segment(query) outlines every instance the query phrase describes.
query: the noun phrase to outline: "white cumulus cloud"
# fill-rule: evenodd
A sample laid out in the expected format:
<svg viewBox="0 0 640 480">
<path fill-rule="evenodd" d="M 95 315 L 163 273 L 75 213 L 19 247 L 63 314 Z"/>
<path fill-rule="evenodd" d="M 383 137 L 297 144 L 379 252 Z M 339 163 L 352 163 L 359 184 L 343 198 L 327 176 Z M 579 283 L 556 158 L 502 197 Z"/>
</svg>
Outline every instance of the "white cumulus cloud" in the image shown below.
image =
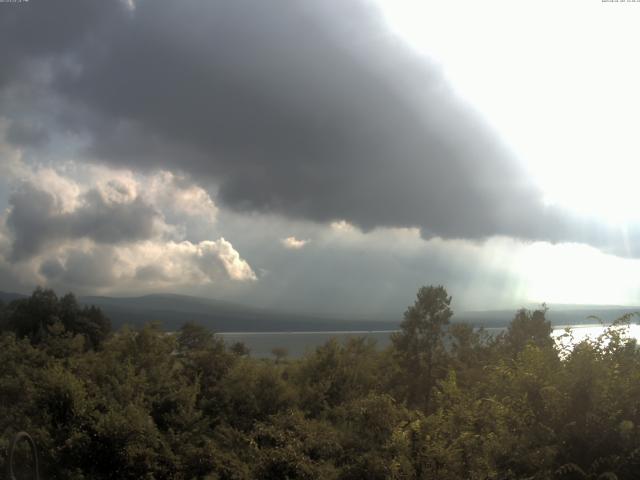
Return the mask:
<svg viewBox="0 0 640 480">
<path fill-rule="evenodd" d="M 188 221 L 210 229 L 216 221 L 217 207 L 205 190 L 188 179 L 168 171 L 141 174 L 94 165 L 88 166 L 71 163 L 65 169 L 31 165 L 18 159 L 17 168 L 7 169 L 9 184 L 13 187 L 8 199 L 9 208 L 0 217 L 0 265 L 6 277 L 27 288 L 39 284 L 78 291 L 123 292 L 165 290 L 181 291 L 226 283 L 240 283 L 258 280 L 254 270 L 229 241 L 218 234 L 210 238 L 194 240 L 188 236 Z"/>
<path fill-rule="evenodd" d="M 281 240 L 284 247 L 288 249 L 301 249 L 310 242 L 310 240 L 302 239 L 298 239 L 294 236 L 290 236 Z"/>
</svg>

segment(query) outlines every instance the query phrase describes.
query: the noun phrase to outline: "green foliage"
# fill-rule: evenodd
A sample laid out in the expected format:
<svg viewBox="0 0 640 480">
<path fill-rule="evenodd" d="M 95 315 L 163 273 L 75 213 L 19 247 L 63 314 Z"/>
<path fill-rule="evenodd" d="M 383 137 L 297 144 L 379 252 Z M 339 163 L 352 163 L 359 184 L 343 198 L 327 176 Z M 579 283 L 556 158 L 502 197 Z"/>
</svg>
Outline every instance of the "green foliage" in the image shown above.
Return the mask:
<svg viewBox="0 0 640 480">
<path fill-rule="evenodd" d="M 402 328 L 387 351 L 362 338 L 328 342 L 300 359 L 253 359 L 240 346 L 227 347 L 219 337 L 198 325 L 188 323 L 176 334 L 167 334 L 151 323 L 138 330 L 125 328 L 107 337 L 102 314 L 78 306 L 72 294 L 58 299 L 53 292 L 39 289 L 29 298 L 0 308 L 0 464 L 5 462 L 11 436 L 18 430 L 28 430 L 40 448 L 45 479 L 238 479 L 392 479 L 485 480 L 614 479 L 640 479 L 640 350 L 627 335 L 629 318 L 622 318 L 597 338 L 563 351 L 554 347 L 544 309 L 532 312 L 520 309 L 505 334 L 494 338 L 467 325 L 449 324 L 451 299 L 442 287 L 424 287 L 406 313 Z"/>
<path fill-rule="evenodd" d="M 516 314 L 509 326 L 503 338 L 506 347 L 511 354 L 515 356 L 524 349 L 527 345 L 532 344 L 542 348 L 549 348 L 553 347 L 554 343 L 551 337 L 552 328 L 550 322 L 546 320 L 545 316 L 548 308 L 543 304 L 541 309 L 532 312 L 526 309 L 520 309 Z"/>
<path fill-rule="evenodd" d="M 338 479 L 338 470 L 334 463 L 342 454 L 337 431 L 329 424 L 315 420 L 307 419 L 301 411 L 290 411 L 272 416 L 267 421 L 258 423 L 253 431 L 252 437 L 255 445 L 258 449 L 257 477 L 265 480 L 294 479 Z"/>
<path fill-rule="evenodd" d="M 33 345 L 46 343 L 51 337 L 60 337 L 65 335 L 70 338 L 77 336 L 81 336 L 86 340 L 85 345 L 95 349 L 99 348 L 111 331 L 110 321 L 99 308 L 92 306 L 80 307 L 74 295 L 70 293 L 59 299 L 53 290 L 46 290 L 39 287 L 27 298 L 13 301 L 6 307 L 0 308 L 0 332 L 7 331 L 14 332 L 18 338 L 28 338 Z"/>
<path fill-rule="evenodd" d="M 235 355 L 239 356 L 240 357 L 245 356 L 249 356 L 251 352 L 250 351 L 249 347 L 243 342 L 239 341 L 233 343 L 230 347 L 230 351 Z"/>
<path fill-rule="evenodd" d="M 343 344 L 334 339 L 329 340 L 325 345 L 317 348 L 315 352 L 306 356 L 292 370 L 292 379 L 299 391 L 300 403 L 303 410 L 313 417 L 321 416 L 329 410 L 341 404 L 366 395 L 370 392 L 379 390 L 384 379 L 381 378 L 380 357 L 375 348 L 375 343 L 367 341 L 363 338 L 351 338 Z"/>
<path fill-rule="evenodd" d="M 288 351 L 286 348 L 282 347 L 276 347 L 271 350 L 272 355 L 276 358 L 275 359 L 276 363 L 281 363 L 288 355 Z"/>
<path fill-rule="evenodd" d="M 407 458 L 406 446 L 403 441 L 402 429 L 412 420 L 408 410 L 396 402 L 394 398 L 387 394 L 370 393 L 365 397 L 355 399 L 335 409 L 331 417 L 341 432 L 341 443 L 344 447 L 342 474 L 341 478 L 347 479 L 368 478 L 374 479 L 405 478 L 412 471 L 410 462 Z"/>
<path fill-rule="evenodd" d="M 217 408 L 217 415 L 235 428 L 244 431 L 250 431 L 256 422 L 263 421 L 269 416 L 278 414 L 292 408 L 295 402 L 295 393 L 283 378 L 280 372 L 267 363 L 258 363 L 248 359 L 242 359 L 233 366 L 221 381 L 219 402 Z"/>
<path fill-rule="evenodd" d="M 467 324 L 457 323 L 451 325 L 448 330 L 449 354 L 448 364 L 450 369 L 454 369 L 457 375 L 458 384 L 468 387 L 485 380 L 485 368 L 491 361 L 495 355 L 496 341 L 483 329 L 477 329 Z"/>
<path fill-rule="evenodd" d="M 446 353 L 443 341 L 446 333 L 445 328 L 453 314 L 450 308 L 451 298 L 442 286 L 434 287 L 421 287 L 414 305 L 409 307 L 404 315 L 404 320 L 401 324 L 401 332 L 393 335 L 392 340 L 397 359 L 403 376 L 401 383 L 406 387 L 406 398 L 410 405 L 417 407 L 422 407 L 428 410 L 430 401 L 431 391 L 435 384 L 436 380 L 446 373 Z"/>
<path fill-rule="evenodd" d="M 186 322 L 181 328 L 178 335 L 177 342 L 178 349 L 181 353 L 192 352 L 215 349 L 219 349 L 222 347 L 215 337 L 213 333 L 205 327 L 191 322 Z"/>
</svg>

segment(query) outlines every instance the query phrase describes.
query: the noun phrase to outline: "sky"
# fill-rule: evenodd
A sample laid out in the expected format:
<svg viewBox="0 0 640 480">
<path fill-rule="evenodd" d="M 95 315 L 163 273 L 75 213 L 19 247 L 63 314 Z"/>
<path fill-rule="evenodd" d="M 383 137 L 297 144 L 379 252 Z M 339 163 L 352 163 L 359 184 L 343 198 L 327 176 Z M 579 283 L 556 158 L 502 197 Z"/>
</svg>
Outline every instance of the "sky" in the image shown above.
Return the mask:
<svg viewBox="0 0 640 480">
<path fill-rule="evenodd" d="M 331 0 L 173 0 L 31 0 L 20 3 L 0 3 L 0 40 L 4 54 L 0 74 L 0 290 L 28 292 L 38 285 L 79 294 L 124 296 L 169 292 L 223 299 L 257 307 L 332 316 L 387 318 L 401 315 L 421 285 L 445 285 L 457 311 L 511 308 L 539 303 L 640 305 L 640 222 L 636 186 L 640 170 L 640 64 L 635 60 L 639 40 L 640 2 L 604 2 L 600 0 L 527 1 Z"/>
</svg>

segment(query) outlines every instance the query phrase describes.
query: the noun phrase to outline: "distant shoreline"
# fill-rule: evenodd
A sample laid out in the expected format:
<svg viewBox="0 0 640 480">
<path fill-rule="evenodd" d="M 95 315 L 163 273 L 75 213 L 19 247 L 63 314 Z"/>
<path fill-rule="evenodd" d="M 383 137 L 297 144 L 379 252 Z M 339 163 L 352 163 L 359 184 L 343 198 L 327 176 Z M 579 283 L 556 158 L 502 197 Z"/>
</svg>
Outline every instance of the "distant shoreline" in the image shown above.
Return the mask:
<svg viewBox="0 0 640 480">
<path fill-rule="evenodd" d="M 214 332 L 218 335 L 276 335 L 289 334 L 293 335 L 318 334 L 360 334 L 383 333 L 393 333 L 401 331 L 397 329 L 395 330 L 329 330 L 307 331 L 246 331 L 224 332 Z"/>
<path fill-rule="evenodd" d="M 400 329 L 392 330 L 325 330 L 303 331 L 290 331 L 286 330 L 274 331 L 223 331 L 225 332 L 216 331 L 215 335 L 277 335 L 288 334 L 292 335 L 333 334 L 379 334 L 400 332 Z M 600 327 L 607 327 L 613 325 L 610 323 L 591 323 L 589 324 L 562 325 L 552 326 L 552 330 L 578 329 Z M 473 327 L 477 329 L 484 328 L 484 330 L 506 330 L 508 325 L 503 326 Z M 629 325 L 635 325 L 633 323 Z"/>
</svg>

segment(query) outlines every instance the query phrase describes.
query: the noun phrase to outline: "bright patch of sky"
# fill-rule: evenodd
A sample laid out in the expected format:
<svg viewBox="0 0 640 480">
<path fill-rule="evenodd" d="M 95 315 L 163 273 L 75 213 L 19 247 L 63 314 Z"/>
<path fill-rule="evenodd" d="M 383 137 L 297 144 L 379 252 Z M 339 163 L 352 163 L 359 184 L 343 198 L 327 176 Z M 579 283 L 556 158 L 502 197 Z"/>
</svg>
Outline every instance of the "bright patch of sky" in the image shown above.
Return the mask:
<svg viewBox="0 0 640 480">
<path fill-rule="evenodd" d="M 635 60 L 640 42 L 640 3 L 612 3 L 599 0 L 583 0 L 515 2 L 511 0 L 464 0 L 453 2 L 414 0 L 379 0 L 391 27 L 418 50 L 437 62 L 454 89 L 493 126 L 502 139 L 528 168 L 545 193 L 547 202 L 559 204 L 581 213 L 599 217 L 609 222 L 624 223 L 640 220 L 636 190 L 640 169 L 640 137 L 637 130 L 640 120 L 640 64 Z"/>
</svg>

